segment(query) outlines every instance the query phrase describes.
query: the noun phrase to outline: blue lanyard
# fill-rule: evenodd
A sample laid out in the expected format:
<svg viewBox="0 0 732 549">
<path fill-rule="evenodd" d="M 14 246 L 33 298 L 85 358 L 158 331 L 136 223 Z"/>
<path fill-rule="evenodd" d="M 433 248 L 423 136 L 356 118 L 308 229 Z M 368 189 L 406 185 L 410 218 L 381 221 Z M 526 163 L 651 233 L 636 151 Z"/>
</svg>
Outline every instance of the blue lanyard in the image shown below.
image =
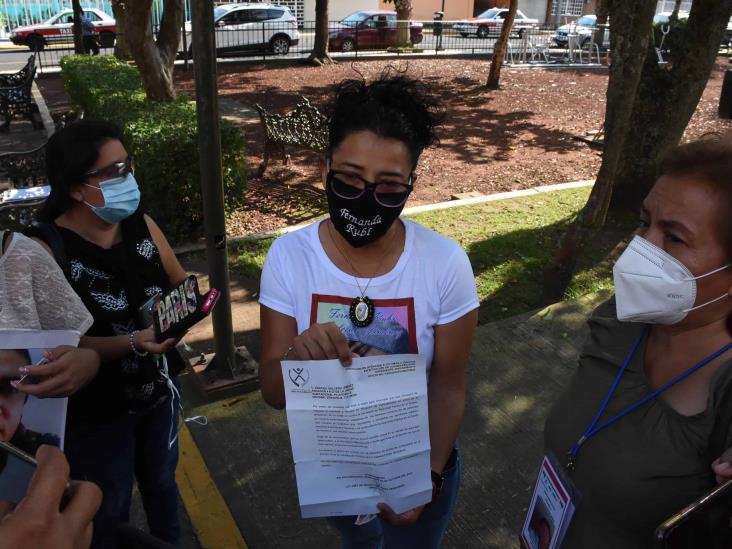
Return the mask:
<svg viewBox="0 0 732 549">
<path fill-rule="evenodd" d="M 732 348 L 732 342 L 727 344 L 670 381 L 642 398 L 599 425 L 597 424 L 616 390 L 622 377 L 630 363 L 647 331 L 646 327 L 635 341 L 622 367 L 593 420 L 585 432 L 568 453 L 567 469 L 572 472 L 581 447 L 586 441 L 596 434 L 624 417 L 656 397 L 680 381 L 688 377 L 720 356 L 727 351 Z"/>
</svg>

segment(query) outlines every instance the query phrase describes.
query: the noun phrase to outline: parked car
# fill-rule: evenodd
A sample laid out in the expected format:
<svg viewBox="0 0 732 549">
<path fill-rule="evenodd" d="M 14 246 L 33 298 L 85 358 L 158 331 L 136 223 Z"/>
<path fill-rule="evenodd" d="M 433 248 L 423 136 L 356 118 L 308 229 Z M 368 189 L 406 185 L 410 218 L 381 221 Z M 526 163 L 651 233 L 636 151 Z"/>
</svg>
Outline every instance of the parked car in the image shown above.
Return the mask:
<svg viewBox="0 0 732 549">
<path fill-rule="evenodd" d="M 363 11 L 352 13 L 329 30 L 329 50 L 336 51 L 350 52 L 359 49 L 381 49 L 396 46 L 397 32 L 397 24 L 396 11 Z M 416 22 L 410 21 L 410 40 L 413 45 L 422 42 L 423 36 L 423 24 Z"/>
<path fill-rule="evenodd" d="M 475 35 L 480 38 L 485 38 L 490 35 L 495 37 L 499 35 L 505 19 L 509 10 L 505 8 L 492 8 L 475 17 L 456 22 L 452 27 L 463 37 L 467 37 L 470 35 Z M 527 29 L 534 29 L 538 28 L 538 20 L 529 18 L 520 10 L 517 10 L 512 28 L 514 33 L 521 37 Z"/>
<path fill-rule="evenodd" d="M 297 21 L 288 7 L 265 3 L 255 4 L 226 4 L 214 8 L 215 43 L 217 54 L 242 53 L 255 50 L 265 50 L 278 55 L 288 54 L 290 47 L 299 44 L 300 35 L 297 26 Z M 186 22 L 185 27 L 188 49 L 192 52 L 191 22 Z"/>
<path fill-rule="evenodd" d="M 44 22 L 39 24 L 17 27 L 10 32 L 10 40 L 17 45 L 26 45 L 31 51 L 42 51 L 47 45 L 56 44 L 73 44 L 73 9 L 66 9 L 55 15 Z M 94 8 L 84 8 L 83 12 L 90 17 L 99 36 L 101 47 L 114 47 L 116 35 L 116 21 L 102 10 Z"/>
<path fill-rule="evenodd" d="M 597 15 L 584 15 L 575 21 L 557 28 L 552 38 L 556 45 L 560 47 L 568 47 L 569 36 L 573 35 L 577 35 L 578 39 L 578 46 L 583 47 L 593 38 L 593 34 L 597 29 Z M 609 46 L 609 30 L 606 28 L 603 39 L 603 46 Z"/>
</svg>

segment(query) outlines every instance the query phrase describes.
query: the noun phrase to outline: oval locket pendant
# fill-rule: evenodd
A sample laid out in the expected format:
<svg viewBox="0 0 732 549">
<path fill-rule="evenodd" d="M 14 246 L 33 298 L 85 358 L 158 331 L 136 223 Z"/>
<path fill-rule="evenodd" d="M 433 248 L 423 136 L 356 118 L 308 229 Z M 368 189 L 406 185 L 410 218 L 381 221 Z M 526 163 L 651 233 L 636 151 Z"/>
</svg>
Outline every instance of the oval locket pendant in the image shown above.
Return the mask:
<svg viewBox="0 0 732 549">
<path fill-rule="evenodd" d="M 349 317 L 353 325 L 360 328 L 365 327 L 371 324 L 374 318 L 374 313 L 375 309 L 372 301 L 368 297 L 364 296 L 355 298 L 350 305 Z"/>
</svg>

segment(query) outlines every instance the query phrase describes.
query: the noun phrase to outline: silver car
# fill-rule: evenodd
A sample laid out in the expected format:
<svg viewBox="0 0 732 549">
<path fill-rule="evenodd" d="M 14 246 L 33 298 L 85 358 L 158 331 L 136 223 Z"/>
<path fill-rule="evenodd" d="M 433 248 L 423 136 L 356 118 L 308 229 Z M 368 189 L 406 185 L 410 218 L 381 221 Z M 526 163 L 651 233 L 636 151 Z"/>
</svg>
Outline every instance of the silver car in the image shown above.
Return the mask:
<svg viewBox="0 0 732 549">
<path fill-rule="evenodd" d="M 596 15 L 585 15 L 571 23 L 558 27 L 552 38 L 556 45 L 560 47 L 567 47 L 569 42 L 569 37 L 573 35 L 577 37 L 577 45 L 582 47 L 592 39 L 593 32 L 596 30 L 597 19 Z M 607 31 L 605 34 L 605 41 L 608 37 Z"/>
<path fill-rule="evenodd" d="M 291 46 L 298 45 L 300 37 L 296 20 L 288 7 L 265 3 L 255 4 L 227 4 L 214 7 L 215 42 L 217 54 L 231 54 L 265 50 L 278 55 L 284 55 L 288 53 Z M 191 23 L 186 21 L 185 26 L 188 48 L 192 48 Z"/>
</svg>

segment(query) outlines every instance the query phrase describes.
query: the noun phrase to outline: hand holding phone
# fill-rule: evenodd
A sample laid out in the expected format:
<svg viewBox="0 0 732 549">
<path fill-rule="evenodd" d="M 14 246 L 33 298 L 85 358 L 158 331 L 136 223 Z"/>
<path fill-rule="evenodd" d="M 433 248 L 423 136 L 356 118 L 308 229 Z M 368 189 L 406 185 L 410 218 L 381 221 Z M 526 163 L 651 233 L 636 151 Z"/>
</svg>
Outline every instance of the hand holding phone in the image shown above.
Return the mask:
<svg viewBox="0 0 732 549">
<path fill-rule="evenodd" d="M 682 509 L 658 526 L 655 533 L 657 547 L 664 549 L 685 549 L 689 547 L 703 547 L 707 549 L 714 549 L 729 548 L 732 541 L 732 529 L 730 525 L 730 509 L 732 509 L 732 479 L 716 486 L 708 492 Z"/>
<path fill-rule="evenodd" d="M 92 530 L 92 520 L 101 503 L 102 494 L 98 487 L 88 482 L 75 482 L 71 484 L 72 492 L 67 504 L 61 512 L 59 511 L 68 481 L 69 466 L 62 452 L 57 448 L 43 445 L 38 451 L 36 457 L 38 467 L 31 481 L 26 495 L 13 510 L 0 521 L 0 549 L 15 549 L 19 547 L 52 547 L 60 549 L 85 548 L 90 547 Z"/>
<path fill-rule="evenodd" d="M 152 326 L 143 330 L 139 330 L 135 335 L 134 340 L 135 348 L 140 352 L 147 352 L 154 355 L 163 354 L 176 346 L 177 340 L 173 338 L 169 338 L 164 340 L 159 343 L 156 337 L 155 331 Z"/>
<path fill-rule="evenodd" d="M 721 483 L 732 478 L 732 448 L 729 448 L 718 458 L 712 463 L 712 468 L 715 474 L 716 479 L 718 483 Z"/>
</svg>

